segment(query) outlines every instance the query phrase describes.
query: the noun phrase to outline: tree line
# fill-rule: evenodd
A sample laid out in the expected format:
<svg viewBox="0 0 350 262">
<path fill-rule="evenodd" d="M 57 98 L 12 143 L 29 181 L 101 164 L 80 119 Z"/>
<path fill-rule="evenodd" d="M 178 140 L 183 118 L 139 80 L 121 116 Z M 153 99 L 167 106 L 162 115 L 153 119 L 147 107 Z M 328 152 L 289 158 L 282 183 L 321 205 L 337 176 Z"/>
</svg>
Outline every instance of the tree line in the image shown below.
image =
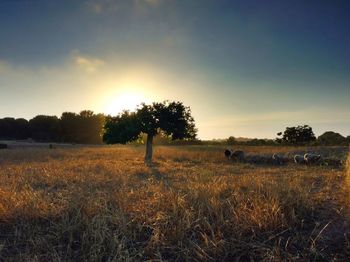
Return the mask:
<svg viewBox="0 0 350 262">
<path fill-rule="evenodd" d="M 316 137 L 312 129 L 309 125 L 299 125 L 294 127 L 286 127 L 285 132 L 278 132 L 276 139 L 251 139 L 244 141 L 238 141 L 235 137 L 231 136 L 226 140 L 226 145 L 233 145 L 237 144 L 244 145 L 252 145 L 256 146 L 267 145 L 300 145 L 329 146 L 335 146 L 350 145 L 350 136 L 345 137 L 338 133 L 332 131 L 328 131 L 324 133 L 316 138 Z"/>
<path fill-rule="evenodd" d="M 0 140 L 21 140 L 32 139 L 39 142 L 60 142 L 67 143 L 98 144 L 102 143 L 102 134 L 105 121 L 105 116 L 102 114 L 96 114 L 92 111 L 88 110 L 83 110 L 78 114 L 71 112 L 64 112 L 61 117 L 45 115 L 38 115 L 28 121 L 28 120 L 21 118 L 14 118 L 8 117 L 0 119 Z"/>
<path fill-rule="evenodd" d="M 79 113 L 67 112 L 62 113 L 61 117 L 45 115 L 39 115 L 29 120 L 21 118 L 14 118 L 8 117 L 0 119 L 0 140 L 21 140 L 32 139 L 39 142 L 55 142 L 89 144 L 116 143 L 126 143 L 141 144 L 146 143 L 148 134 L 152 134 L 152 143 L 158 145 L 241 145 L 262 146 L 285 145 L 350 145 L 350 136 L 345 137 L 338 133 L 332 131 L 328 131 L 317 137 L 315 135 L 311 127 L 307 125 L 301 125 L 293 127 L 287 127 L 284 132 L 278 132 L 276 139 L 253 139 L 235 138 L 233 135 L 226 139 L 201 140 L 195 139 L 195 131 L 194 122 L 190 114 L 190 110 L 181 103 L 173 103 L 156 103 L 153 105 L 143 105 L 138 112 L 129 112 L 125 111 L 117 116 L 107 116 L 103 114 L 96 114 L 92 111 L 88 110 L 84 110 Z M 186 128 L 191 131 L 187 136 L 188 139 L 181 139 L 176 133 L 186 133 Z M 163 119 L 173 119 L 172 123 Z M 170 129 L 175 132 L 173 137 Z M 162 119 L 162 126 L 158 119 Z M 179 130 L 181 126 L 185 130 Z M 163 131 L 168 129 L 168 133 Z M 143 119 L 143 123 L 139 120 Z M 177 118 L 178 122 L 174 122 Z"/>
</svg>

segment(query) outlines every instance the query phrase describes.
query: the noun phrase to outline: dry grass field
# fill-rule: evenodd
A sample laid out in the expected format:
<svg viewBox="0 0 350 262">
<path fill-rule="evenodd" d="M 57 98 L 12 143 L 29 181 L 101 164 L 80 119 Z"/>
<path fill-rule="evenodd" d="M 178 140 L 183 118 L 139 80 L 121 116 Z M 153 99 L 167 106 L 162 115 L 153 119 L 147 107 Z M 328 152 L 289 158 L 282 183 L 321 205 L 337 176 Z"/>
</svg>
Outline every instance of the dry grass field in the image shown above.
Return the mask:
<svg viewBox="0 0 350 262">
<path fill-rule="evenodd" d="M 127 146 L 107 147 L 50 149 L 36 148 L 0 150 L 0 261 L 207 261 L 292 260 L 343 261 L 350 257 L 350 242 L 349 185 L 346 174 L 350 174 L 344 167 L 312 166 L 289 164 L 284 166 L 255 165 L 244 163 L 234 163 L 224 158 L 222 147 L 155 147 L 155 165 L 147 168 L 143 162 L 144 148 Z M 346 159 L 347 148 L 322 148 L 248 147 L 240 149 L 252 154 L 271 154 L 277 151 L 286 155 L 309 150 Z"/>
</svg>

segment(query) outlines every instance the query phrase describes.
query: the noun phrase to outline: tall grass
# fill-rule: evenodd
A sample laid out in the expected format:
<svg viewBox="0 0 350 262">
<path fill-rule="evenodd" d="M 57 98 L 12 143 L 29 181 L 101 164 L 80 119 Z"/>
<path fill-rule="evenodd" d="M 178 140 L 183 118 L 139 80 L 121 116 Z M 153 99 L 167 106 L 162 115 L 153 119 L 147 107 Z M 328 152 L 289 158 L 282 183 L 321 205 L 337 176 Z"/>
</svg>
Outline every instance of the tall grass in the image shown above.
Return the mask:
<svg viewBox="0 0 350 262">
<path fill-rule="evenodd" d="M 350 178 L 350 151 L 347 158 L 347 164 L 346 162 L 347 170 L 347 174 Z"/>
<path fill-rule="evenodd" d="M 336 190 L 343 180 L 343 170 L 324 167 L 311 167 L 291 165 L 283 167 L 257 166 L 246 164 L 234 164 L 225 160 L 221 151 L 189 148 L 156 148 L 155 166 L 148 168 L 143 163 L 143 148 L 133 147 L 102 147 L 59 150 L 17 150 L 0 152 L 0 260 L 11 261 L 221 261 L 243 260 L 321 260 L 344 259 L 349 255 L 344 226 L 346 219 L 343 214 L 342 194 Z M 270 147 L 254 151 L 262 154 L 272 152 Z"/>
</svg>

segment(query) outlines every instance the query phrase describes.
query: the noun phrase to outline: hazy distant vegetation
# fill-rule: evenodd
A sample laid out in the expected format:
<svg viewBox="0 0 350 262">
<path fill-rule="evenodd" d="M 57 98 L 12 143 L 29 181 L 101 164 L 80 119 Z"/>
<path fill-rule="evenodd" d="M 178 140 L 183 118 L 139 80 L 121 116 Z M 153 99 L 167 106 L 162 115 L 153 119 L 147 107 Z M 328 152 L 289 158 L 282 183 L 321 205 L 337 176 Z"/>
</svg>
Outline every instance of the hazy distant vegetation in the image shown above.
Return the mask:
<svg viewBox="0 0 350 262">
<path fill-rule="evenodd" d="M 93 111 L 85 110 L 78 114 L 70 112 L 64 112 L 59 119 L 57 116 L 40 115 L 36 116 L 28 121 L 22 118 L 17 119 L 11 118 L 6 118 L 0 119 L 0 139 L 5 140 L 22 140 L 31 138 L 39 142 L 59 142 L 74 143 L 97 144 L 102 143 L 102 135 L 105 118 L 104 114 L 95 114 Z"/>
<path fill-rule="evenodd" d="M 96 114 L 92 111 L 88 110 L 84 110 L 79 113 L 65 112 L 60 117 L 44 115 L 39 115 L 29 120 L 21 118 L 14 118 L 8 117 L 0 119 L 0 140 L 21 140 L 32 139 L 38 142 L 57 142 L 89 144 L 102 144 L 104 133 L 108 144 L 109 139 L 105 129 L 106 119 L 110 124 L 117 119 L 126 119 L 125 116 L 130 120 L 133 112 L 124 112 L 115 117 L 102 114 Z M 153 139 L 153 144 L 158 145 L 225 145 L 229 146 L 236 145 L 264 146 L 297 145 L 327 145 L 331 146 L 342 145 L 348 145 L 350 142 L 350 136 L 345 137 L 338 133 L 331 131 L 326 132 L 316 138 L 311 127 L 307 125 L 301 126 L 287 127 L 284 132 L 279 132 L 275 139 L 244 138 L 231 136 L 226 139 L 214 139 L 210 140 L 188 139 L 184 140 L 174 139 L 163 132 L 159 132 Z M 117 130 L 121 138 L 114 141 L 118 143 L 125 143 L 129 140 L 131 144 L 142 144 L 146 142 L 147 138 L 146 132 L 137 127 L 136 121 L 126 121 L 122 127 Z M 130 139 L 125 139 L 127 133 Z"/>
</svg>

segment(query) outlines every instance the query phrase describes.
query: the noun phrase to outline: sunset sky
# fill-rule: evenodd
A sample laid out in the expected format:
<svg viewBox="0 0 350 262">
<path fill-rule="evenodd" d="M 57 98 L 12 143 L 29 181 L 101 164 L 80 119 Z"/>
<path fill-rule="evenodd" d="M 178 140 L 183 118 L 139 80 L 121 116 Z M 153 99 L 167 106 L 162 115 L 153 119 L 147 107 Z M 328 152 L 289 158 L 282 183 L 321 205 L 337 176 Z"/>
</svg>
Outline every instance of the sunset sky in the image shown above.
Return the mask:
<svg viewBox="0 0 350 262">
<path fill-rule="evenodd" d="M 0 118 L 9 116 L 29 119 L 39 114 L 60 116 L 63 111 L 79 112 L 84 109 L 115 115 L 123 109 L 133 109 L 141 102 L 178 100 L 191 107 L 201 139 L 222 138 L 233 136 L 272 138 L 286 127 L 302 124 L 310 124 L 318 136 L 329 129 L 347 136 L 350 132 L 350 1 L 301 0 L 297 1 L 173 0 L 0 0 Z"/>
</svg>

